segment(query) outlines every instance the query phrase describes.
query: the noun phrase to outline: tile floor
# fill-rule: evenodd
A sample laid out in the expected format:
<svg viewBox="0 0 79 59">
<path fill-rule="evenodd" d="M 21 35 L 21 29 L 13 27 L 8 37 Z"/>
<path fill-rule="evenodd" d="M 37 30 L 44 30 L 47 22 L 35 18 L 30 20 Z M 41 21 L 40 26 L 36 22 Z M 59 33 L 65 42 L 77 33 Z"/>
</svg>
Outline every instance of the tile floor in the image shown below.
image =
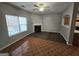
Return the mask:
<svg viewBox="0 0 79 59">
<path fill-rule="evenodd" d="M 65 44 L 65 41 L 63 37 L 58 33 L 44 32 L 40 32 L 42 33 L 34 33 L 26 37 L 12 45 L 0 52 L 8 52 L 10 55 L 15 56 L 78 56 L 79 54 L 79 47 L 77 46 L 69 46 Z"/>
</svg>

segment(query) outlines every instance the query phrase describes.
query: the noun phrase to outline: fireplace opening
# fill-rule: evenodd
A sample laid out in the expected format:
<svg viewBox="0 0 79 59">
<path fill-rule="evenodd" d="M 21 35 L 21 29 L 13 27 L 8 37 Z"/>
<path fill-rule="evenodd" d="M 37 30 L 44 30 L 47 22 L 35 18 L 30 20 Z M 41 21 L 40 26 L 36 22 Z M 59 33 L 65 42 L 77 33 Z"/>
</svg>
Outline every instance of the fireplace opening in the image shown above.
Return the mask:
<svg viewBox="0 0 79 59">
<path fill-rule="evenodd" d="M 34 28 L 34 32 L 36 33 L 41 32 L 41 25 L 35 25 Z"/>
</svg>

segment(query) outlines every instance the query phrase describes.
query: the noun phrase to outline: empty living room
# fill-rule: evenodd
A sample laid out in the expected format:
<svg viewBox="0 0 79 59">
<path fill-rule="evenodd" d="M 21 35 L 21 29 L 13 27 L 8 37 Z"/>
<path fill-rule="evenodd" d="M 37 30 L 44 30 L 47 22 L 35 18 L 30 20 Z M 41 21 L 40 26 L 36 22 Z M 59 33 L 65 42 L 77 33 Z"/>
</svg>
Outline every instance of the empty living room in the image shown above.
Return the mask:
<svg viewBox="0 0 79 59">
<path fill-rule="evenodd" d="M 77 2 L 0 2 L 0 56 L 79 56 L 79 3 Z"/>
</svg>

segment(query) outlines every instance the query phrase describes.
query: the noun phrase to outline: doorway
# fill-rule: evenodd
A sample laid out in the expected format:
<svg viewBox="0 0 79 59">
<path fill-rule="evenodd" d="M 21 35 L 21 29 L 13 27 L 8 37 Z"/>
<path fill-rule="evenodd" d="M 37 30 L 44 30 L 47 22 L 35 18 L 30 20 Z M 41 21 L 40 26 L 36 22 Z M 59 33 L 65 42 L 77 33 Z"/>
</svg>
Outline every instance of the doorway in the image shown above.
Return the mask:
<svg viewBox="0 0 79 59">
<path fill-rule="evenodd" d="M 79 46 L 79 9 L 78 11 L 79 7 L 79 3 L 74 3 L 74 7 L 73 14 L 71 27 L 70 36 L 70 44 L 72 41 L 72 45 L 74 45 Z"/>
<path fill-rule="evenodd" d="M 75 27 L 73 40 L 73 45 L 79 46 L 79 13 L 77 13 L 77 15 L 75 23 Z"/>
</svg>

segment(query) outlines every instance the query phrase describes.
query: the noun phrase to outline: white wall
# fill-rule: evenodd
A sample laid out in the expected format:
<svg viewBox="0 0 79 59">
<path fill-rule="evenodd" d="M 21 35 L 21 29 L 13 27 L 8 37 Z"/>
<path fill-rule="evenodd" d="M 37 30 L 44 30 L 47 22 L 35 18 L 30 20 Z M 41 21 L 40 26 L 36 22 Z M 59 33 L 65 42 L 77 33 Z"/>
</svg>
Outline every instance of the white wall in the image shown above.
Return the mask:
<svg viewBox="0 0 79 59">
<path fill-rule="evenodd" d="M 43 15 L 43 29 L 44 27 L 43 31 L 52 32 L 59 32 L 59 30 L 61 23 L 61 14 L 46 14 L 48 15 Z"/>
<path fill-rule="evenodd" d="M 42 31 L 53 32 L 59 32 L 63 35 L 66 40 L 66 41 L 70 41 L 68 40 L 69 38 L 69 33 L 71 24 L 70 23 L 69 27 L 66 27 L 61 24 L 61 20 L 62 20 L 63 20 L 63 16 L 62 19 L 61 18 L 61 14 L 52 14 L 44 15 L 32 14 L 22 10 L 13 6 L 7 5 L 9 4 L 1 3 L 0 4 L 0 18 L 1 16 L 0 21 L 0 48 L 1 48 L 13 42 L 14 41 L 15 41 L 20 38 L 32 32 L 33 32 L 33 24 L 41 24 L 42 26 Z M 20 16 L 24 16 L 27 17 L 28 23 L 27 21 L 28 25 L 28 31 L 24 32 L 21 33 L 12 37 L 8 37 L 8 35 L 6 23 L 5 18 L 5 14 L 11 14 Z M 69 14 L 71 17 L 70 22 L 72 18 L 73 4 L 71 6 L 70 5 L 68 9 L 64 11 L 62 15 Z"/>
<path fill-rule="evenodd" d="M 68 44 L 69 41 L 69 38 L 71 25 L 72 18 L 73 12 L 73 7 L 74 3 L 72 3 L 62 14 L 62 21 L 60 31 L 61 35 L 64 37 Z M 70 15 L 70 22 L 69 26 L 64 26 L 63 23 L 63 19 L 64 21 L 63 16 L 66 15 Z"/>
<path fill-rule="evenodd" d="M 7 4 L 5 3 L 0 3 L 0 49 L 4 47 L 9 44 L 10 44 L 15 41 L 22 37 L 23 37 L 28 34 L 32 32 L 32 28 L 31 30 L 32 27 L 32 24 L 30 15 L 32 15 L 30 13 L 26 12 L 25 11 L 15 7 Z M 8 36 L 8 32 L 5 18 L 5 14 L 15 15 L 19 16 L 23 16 L 27 17 L 27 21 L 28 25 L 27 24 L 28 28 L 28 31 L 26 31 L 11 37 Z"/>
<path fill-rule="evenodd" d="M 61 23 L 60 22 L 61 22 L 61 19 L 60 18 L 61 18 L 61 15 L 60 14 L 48 14 L 48 15 L 39 15 L 39 14 L 33 14 L 33 13 L 32 14 L 17 8 L 19 8 L 14 7 L 7 4 L 2 4 L 2 3 L 0 4 L 0 9 L 1 11 L 0 11 L 1 13 L 0 14 L 2 17 L 1 17 L 0 23 L 1 25 L 0 26 L 1 29 L 0 29 L 0 34 L 3 35 L 0 37 L 0 48 L 4 47 L 5 46 L 17 40 L 18 39 L 26 35 L 29 33 L 33 32 L 33 25 L 38 24 L 38 25 L 42 25 L 42 31 L 47 31 L 47 32 L 58 32 Z M 12 14 L 12 15 L 23 16 L 27 17 L 28 22 L 27 22 L 28 23 L 28 31 L 19 34 L 11 37 L 8 37 L 7 25 L 6 27 L 5 14 Z M 2 37 L 2 38 L 1 38 Z"/>
<path fill-rule="evenodd" d="M 47 15 L 31 14 L 31 20 L 32 20 L 32 24 L 35 25 L 36 23 L 37 25 L 42 25 L 42 31 L 46 31 L 46 32 L 59 32 L 59 29 L 61 24 L 61 14 L 47 14 Z M 33 27 L 32 27 L 33 28 Z M 33 29 L 32 29 L 33 30 Z"/>
<path fill-rule="evenodd" d="M 32 28 L 32 29 L 34 33 L 34 29 L 33 26 L 36 25 L 41 25 L 41 29 L 43 32 L 43 16 L 38 14 L 33 14 L 32 12 L 31 16 L 31 20 L 33 25 Z"/>
</svg>

